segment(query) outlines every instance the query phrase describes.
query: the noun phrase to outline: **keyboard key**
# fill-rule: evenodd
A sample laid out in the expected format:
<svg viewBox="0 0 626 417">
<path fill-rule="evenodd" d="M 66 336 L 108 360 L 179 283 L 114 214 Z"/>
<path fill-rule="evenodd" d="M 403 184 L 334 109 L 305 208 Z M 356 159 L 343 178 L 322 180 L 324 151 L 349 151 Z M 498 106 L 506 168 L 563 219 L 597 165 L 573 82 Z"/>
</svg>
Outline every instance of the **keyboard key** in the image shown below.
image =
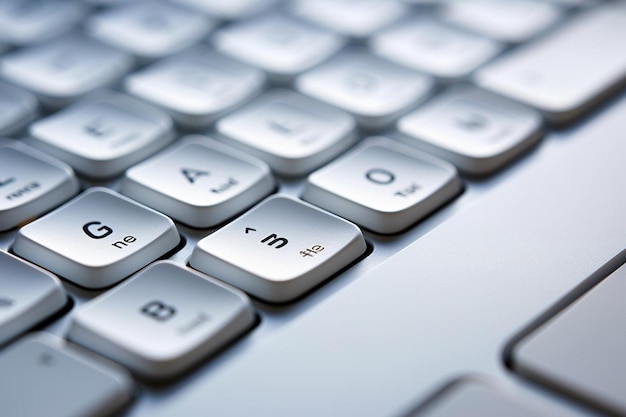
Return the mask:
<svg viewBox="0 0 626 417">
<path fill-rule="evenodd" d="M 362 235 L 357 227 L 346 221 L 300 201 L 284 196 L 272 196 L 242 216 L 198 242 L 189 260 L 192 267 L 229 283 L 257 297 L 270 302 L 288 302 L 300 296 L 351 263 L 365 252 L 366 245 Z"/>
<path fill-rule="evenodd" d="M 80 174 L 92 178 L 105 178 L 120 174 L 129 167 L 164 147 L 174 139 L 173 124 L 169 116 L 156 109 L 133 98 L 110 91 L 101 91 L 57 113 L 36 122 L 30 126 L 28 143 L 68 163 Z"/>
<path fill-rule="evenodd" d="M 626 324 L 626 305 L 623 301 L 626 296 L 626 265 L 623 265 L 571 305 L 526 337 L 514 347 L 512 358 L 514 370 L 532 379 L 595 405 L 613 415 L 626 415 L 626 398 L 623 391 L 626 386 L 626 364 L 623 359 L 623 353 L 626 349 L 626 339 L 623 331 Z"/>
<path fill-rule="evenodd" d="M 449 387 L 415 412 L 405 417 L 486 417 L 490 416 L 523 417 L 539 417 L 543 416 L 516 399 L 512 398 L 490 384 L 477 379 L 464 378 L 456 381 Z"/>
<path fill-rule="evenodd" d="M 305 200 L 376 232 L 385 234 L 399 232 L 427 215 L 458 194 L 462 187 L 454 167 L 444 162 L 390 141 L 373 141 L 310 175 L 302 196 Z"/>
<path fill-rule="evenodd" d="M 171 377 L 191 367 L 250 328 L 255 323 L 255 314 L 249 299 L 242 293 L 218 281 L 168 261 L 153 264 L 119 287 L 84 305 L 74 315 L 69 334 L 71 340 L 108 357 L 124 365 L 141 376 L 156 379 Z"/>
<path fill-rule="evenodd" d="M 542 118 L 538 112 L 521 104 L 470 86 L 460 85 L 451 88 L 420 108 L 400 119 L 398 129 L 406 136 L 400 139 L 411 145 L 447 160 L 455 165 L 461 170 L 474 175 L 483 175 L 497 170 L 537 142 L 542 132 Z"/>
<path fill-rule="evenodd" d="M 199 41 L 208 34 L 214 25 L 213 21 L 206 17 L 181 7 L 164 2 L 142 1 L 116 7 L 94 15 L 87 23 L 88 32 L 93 36 L 103 42 L 128 52 L 145 61 L 156 59 L 181 51 Z"/>
<path fill-rule="evenodd" d="M 262 198 L 268 195 L 275 188 L 275 182 L 267 165 L 257 159 L 226 147 L 209 139 L 198 136 L 191 136 L 184 139 L 179 146 L 128 170 L 122 184 L 122 193 L 186 224 L 196 227 L 209 227 L 220 223 L 258 202 Z"/>
<path fill-rule="evenodd" d="M 19 88 L 6 83 L 0 82 L 0 136 L 9 135 L 19 132 L 23 128 L 36 117 L 38 107 L 36 98 L 31 94 Z"/>
<path fill-rule="evenodd" d="M 503 47 L 501 43 L 436 21 L 422 18 L 413 18 L 383 31 L 370 41 L 371 48 L 377 55 L 402 65 L 431 74 L 445 80 L 460 78 L 466 76 L 499 53 Z"/>
<path fill-rule="evenodd" d="M 18 142 L 6 140 L 0 142 L 0 231 L 9 230 L 54 208 L 74 196 L 79 190 L 79 184 L 71 168 L 62 162 L 36 151 Z"/>
<path fill-rule="evenodd" d="M 108 416 L 118 411 L 131 400 L 134 389 L 132 381 L 126 370 L 112 363 L 67 343 L 53 335 L 45 333 L 36 333 L 9 347 L 0 354 L 0 400 L 3 410 L 15 410 L 18 415 L 28 417 L 42 416 L 53 417 Z"/>
<path fill-rule="evenodd" d="M 132 64 L 131 56 L 105 45 L 77 34 L 74 34 L 39 45 L 33 46 L 7 54 L 0 60 L 0 76 L 11 82 L 19 85 L 34 93 L 47 107 L 56 108 L 68 104 L 97 88 L 113 84 L 121 78 L 130 68 Z"/>
<path fill-rule="evenodd" d="M 60 310 L 69 301 L 60 281 L 55 276 L 20 259 L 3 251 L 0 251 L 0 294 L 0 346 Z"/>
<path fill-rule="evenodd" d="M 621 53 L 626 42 L 626 5 L 618 2 L 582 14 L 550 34 L 511 52 L 480 70 L 476 75 L 475 80 L 481 86 L 523 102 L 542 110 L 554 123 L 564 123 L 569 122 L 590 109 L 601 99 L 612 92 L 624 79 L 626 72 L 626 54 Z"/>
<path fill-rule="evenodd" d="M 87 12 L 86 8 L 80 1 L 66 0 L 3 0 L 0 4 L 0 40 L 16 45 L 22 45 L 51 39 L 76 26 Z"/>
<path fill-rule="evenodd" d="M 113 285 L 176 247 L 181 240 L 172 221 L 163 215 L 105 188 L 95 187 L 86 191 L 78 197 L 56 210 L 19 230 L 12 249 L 17 255 L 43 267 L 81 286 L 92 289 L 102 288 Z"/>
<path fill-rule="evenodd" d="M 210 125 L 217 117 L 239 105 L 258 92 L 264 84 L 265 78 L 262 72 L 220 54 L 207 47 L 197 47 L 190 51 L 159 62 L 137 73 L 130 75 L 126 80 L 126 89 L 132 94 L 161 107 L 171 114 L 175 121 L 185 128 L 204 128 Z"/>
<path fill-rule="evenodd" d="M 296 15 L 335 32 L 356 38 L 365 38 L 402 17 L 407 13 L 406 7 L 398 2 L 374 0 L 296 0 L 291 3 L 291 11 Z"/>
<path fill-rule="evenodd" d="M 356 123 L 350 115 L 302 95 L 288 90 L 274 90 L 264 94 L 254 102 L 218 121 L 216 128 L 226 143 L 239 148 L 264 160 L 278 173 L 286 175 L 299 175 L 309 172 L 333 158 L 353 144 L 358 139 L 355 131 Z"/>
<path fill-rule="evenodd" d="M 188 6 L 197 10 L 222 19 L 229 20 L 235 20 L 244 18 L 258 13 L 272 6 L 278 0 L 230 0 L 226 1 L 222 0 L 173 0 L 176 2 Z"/>
<path fill-rule="evenodd" d="M 266 71 L 273 79 L 279 82 L 285 82 L 325 60 L 337 51 L 345 42 L 340 36 L 282 14 L 271 14 L 230 25 L 217 32 L 212 40 L 220 51 Z"/>
<path fill-rule="evenodd" d="M 301 92 L 336 106 L 354 115 L 363 127 L 374 129 L 383 128 L 399 116 L 423 100 L 433 87 L 432 79 L 371 55 L 363 50 L 356 49 L 343 52 L 320 66 L 296 78 L 296 86 Z"/>
<path fill-rule="evenodd" d="M 468 29 L 505 42 L 523 42 L 533 37 L 557 22 L 562 14 L 559 8 L 552 4 L 533 0 L 453 0 L 445 3 L 442 12 L 443 18 L 450 22 Z"/>
</svg>

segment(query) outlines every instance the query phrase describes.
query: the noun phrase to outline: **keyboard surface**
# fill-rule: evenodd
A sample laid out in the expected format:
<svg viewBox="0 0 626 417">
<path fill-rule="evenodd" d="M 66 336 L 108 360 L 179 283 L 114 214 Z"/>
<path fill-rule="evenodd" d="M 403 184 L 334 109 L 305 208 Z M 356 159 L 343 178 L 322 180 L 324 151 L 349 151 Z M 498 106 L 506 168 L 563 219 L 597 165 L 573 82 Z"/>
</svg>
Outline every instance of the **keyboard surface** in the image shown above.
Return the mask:
<svg viewBox="0 0 626 417">
<path fill-rule="evenodd" d="M 626 195 L 623 191 L 626 119 L 624 33 L 626 6 L 612 1 L 440 1 L 320 0 L 32 1 L 0 1 L 0 151 L 0 284 L 0 366 L 12 373 L 24 368 L 23 379 L 9 390 L 10 380 L 0 376 L 12 415 L 92 415 L 387 415 L 452 416 L 470 408 L 477 415 L 626 415 L 620 396 L 624 365 L 614 353 L 597 362 L 597 348 L 581 349 L 582 371 L 571 354 L 556 363 L 547 356 L 583 340 L 575 332 L 557 333 L 573 319 L 612 316 L 610 302 L 587 302 L 548 321 L 582 295 L 603 296 L 594 286 L 624 262 Z M 595 338 L 619 352 L 624 343 L 615 331 L 593 326 Z M 40 380 L 27 395 L 42 396 L 42 404 L 23 409 L 19 393 L 31 378 Z M 64 381 L 87 392 L 79 400 L 50 389 Z M 601 369 L 593 385 L 583 375 Z"/>
</svg>

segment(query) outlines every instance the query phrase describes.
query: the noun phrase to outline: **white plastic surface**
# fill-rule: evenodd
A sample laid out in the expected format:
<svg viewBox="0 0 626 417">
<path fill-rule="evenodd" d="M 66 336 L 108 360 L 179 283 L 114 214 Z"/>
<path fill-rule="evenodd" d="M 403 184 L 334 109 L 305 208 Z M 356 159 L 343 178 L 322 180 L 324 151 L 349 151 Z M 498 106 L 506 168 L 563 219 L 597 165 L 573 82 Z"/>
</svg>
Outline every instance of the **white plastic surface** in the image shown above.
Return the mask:
<svg viewBox="0 0 626 417">
<path fill-rule="evenodd" d="M 31 327 L 60 310 L 67 302 L 67 296 L 59 279 L 50 273 L 34 266 L 4 251 L 0 251 L 0 286 L 1 290 L 0 299 L 0 346 L 15 336 L 27 330 Z"/>
<path fill-rule="evenodd" d="M 412 151 L 405 146 L 389 141 L 372 141 L 338 160 L 311 174 L 308 178 L 302 197 L 305 200 L 376 232 L 386 234 L 395 233 L 407 228 L 461 192 L 461 182 L 453 166 L 424 154 Z"/>
<path fill-rule="evenodd" d="M 162 212 L 186 224 L 196 227 L 209 227 L 220 223 L 251 206 L 270 193 L 275 188 L 275 182 L 267 165 L 261 161 L 220 144 L 208 138 L 199 136 L 188 136 L 176 147 L 128 170 L 122 183 L 121 193 Z"/>
<path fill-rule="evenodd" d="M 255 319 L 254 311 L 247 297 L 242 293 L 196 272 L 170 262 L 160 262 L 152 265 L 133 277 L 128 282 L 85 305 L 75 314 L 68 337 L 75 342 L 111 358 L 144 377 L 157 378 L 170 377 L 189 368 L 251 327 Z"/>
<path fill-rule="evenodd" d="M 216 127 L 224 142 L 241 149 L 264 160 L 278 173 L 288 175 L 300 175 L 308 172 L 328 161 L 352 145 L 358 138 L 356 132 L 356 122 L 349 114 L 289 90 L 272 90 L 264 94 L 253 102 L 218 121 Z"/>
<path fill-rule="evenodd" d="M 102 288 L 114 284 L 178 246 L 180 238 L 173 222 L 162 214 L 150 209 L 107 189 L 94 187 L 58 209 L 20 229 L 14 242 L 13 249 L 16 254 L 58 274 L 58 275 L 86 288 Z"/>
<path fill-rule="evenodd" d="M 94 178 L 106 178 L 118 175 L 131 166 L 162 148 L 174 139 L 173 122 L 168 115 L 140 101 L 122 94 L 109 91 L 103 91 L 88 97 L 72 106 L 36 122 L 30 126 L 28 143 L 66 162 L 84 176 Z"/>
<path fill-rule="evenodd" d="M 349 264 L 365 252 L 366 245 L 360 230 L 351 223 L 298 200 L 278 195 L 270 197 L 242 216 L 198 242 L 189 261 L 192 267 L 231 284 L 259 298 L 272 302 L 286 302 L 298 297 Z"/>
<path fill-rule="evenodd" d="M 431 78 L 374 56 L 362 49 L 351 49 L 340 53 L 323 64 L 298 77 L 295 82 L 296 88 L 303 93 L 336 106 L 354 115 L 359 123 L 366 128 L 381 128 L 423 100 L 433 87 L 433 82 Z"/>
<path fill-rule="evenodd" d="M 0 231 L 8 230 L 50 210 L 74 196 L 79 190 L 79 183 L 71 168 L 62 162 L 44 155 L 20 142 L 6 141 L 0 141 Z"/>
<path fill-rule="evenodd" d="M 126 90 L 132 94 L 156 105 L 169 112 L 177 123 L 187 128 L 202 128 L 211 124 L 218 116 L 244 102 L 258 92 L 265 82 L 264 74 L 260 71 L 222 55 L 205 46 L 198 46 L 191 50 L 168 58 L 131 75 L 125 81 Z"/>
<path fill-rule="evenodd" d="M 457 85 L 449 89 L 398 121 L 398 130 L 403 134 L 401 138 L 404 142 L 447 160 L 466 172 L 479 175 L 490 173 L 505 165 L 537 142 L 542 132 L 543 119 L 540 113 L 531 108 L 511 100 L 471 86 Z"/>
<path fill-rule="evenodd" d="M 0 360 L 0 402 L 5 411 L 15 412 L 21 417 L 35 417 L 44 415 L 50 417 L 83 417 L 87 416 L 100 417 L 108 416 L 120 409 L 131 400 L 134 390 L 133 383 L 125 369 L 83 350 L 47 333 L 37 333 L 21 340 L 2 352 Z"/>
</svg>

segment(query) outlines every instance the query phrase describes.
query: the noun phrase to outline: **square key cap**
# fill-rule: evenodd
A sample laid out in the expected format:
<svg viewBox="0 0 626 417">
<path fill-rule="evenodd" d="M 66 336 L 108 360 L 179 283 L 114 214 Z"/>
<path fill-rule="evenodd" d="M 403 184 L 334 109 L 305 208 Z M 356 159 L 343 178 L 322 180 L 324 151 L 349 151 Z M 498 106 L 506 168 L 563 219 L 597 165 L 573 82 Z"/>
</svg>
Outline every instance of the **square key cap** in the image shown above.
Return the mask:
<svg viewBox="0 0 626 417">
<path fill-rule="evenodd" d="M 355 133 L 356 123 L 351 116 L 339 110 L 310 98 L 288 90 L 276 89 L 267 92 L 254 101 L 217 122 L 217 131 L 223 138 L 224 142 L 241 149 L 266 161 L 277 173 L 287 175 L 298 175 L 306 173 L 327 162 L 352 145 L 358 139 Z"/>
<path fill-rule="evenodd" d="M 36 117 L 38 104 L 35 96 L 19 88 L 0 81 L 0 136 L 10 135 L 20 131 L 23 128 L 32 120 Z M 0 54 L 2 49 L 0 45 Z"/>
<path fill-rule="evenodd" d="M 81 286 L 94 289 L 106 287 L 114 284 L 175 248 L 181 240 L 172 220 L 163 215 L 105 188 L 94 187 L 58 209 L 19 230 L 14 243 L 13 250 L 16 254 L 57 274 Z"/>
<path fill-rule="evenodd" d="M 79 184 L 71 168 L 65 164 L 17 141 L 7 140 L 0 140 L 0 231 L 11 229 L 54 208 L 74 196 L 79 190 Z"/>
<path fill-rule="evenodd" d="M 389 141 L 379 140 L 372 140 L 367 144 L 310 175 L 303 194 L 303 199 L 379 233 L 393 233 L 401 231 L 430 213 L 458 194 L 461 189 L 461 183 L 454 167 L 445 162 L 413 150 L 403 145 Z"/>
<path fill-rule="evenodd" d="M 426 98 L 434 84 L 431 78 L 372 55 L 364 49 L 355 48 L 343 51 L 324 63 L 301 75 L 295 80 L 296 88 L 303 93 L 328 103 L 352 114 L 362 127 L 370 129 L 381 129 Z"/>
<path fill-rule="evenodd" d="M 333 54 L 346 42 L 337 35 L 309 24 L 281 14 L 271 14 L 240 22 L 222 29 L 214 37 L 214 43 L 219 50 L 249 64 L 264 70 L 277 82 L 288 82 L 295 76 L 309 69 L 323 61 Z"/>
<path fill-rule="evenodd" d="M 0 346 L 12 338 L 60 310 L 67 302 L 67 296 L 59 279 L 52 274 L 1 250 L 0 253 Z"/>
<path fill-rule="evenodd" d="M 265 82 L 265 76 L 263 72 L 219 53 L 206 46 L 197 46 L 191 50 L 169 57 L 127 77 L 125 81 L 125 87 L 128 92 L 167 111 L 181 127 L 192 129 L 207 128 L 212 122 L 224 113 L 240 105 L 258 92 Z"/>
<path fill-rule="evenodd" d="M 34 93 L 44 105 L 54 109 L 69 104 L 95 89 L 115 84 L 133 64 L 133 59 L 125 53 L 79 34 L 74 33 L 44 43 L 13 51 L 3 56 L 0 67 L 0 76 Z"/>
<path fill-rule="evenodd" d="M 455 165 L 462 171 L 476 175 L 488 174 L 502 167 L 531 146 L 540 138 L 543 124 L 542 117 L 536 110 L 508 99 L 468 85 L 457 85 L 450 88 L 413 112 L 401 118 L 398 123 L 398 129 L 403 135 L 400 139 L 411 145 L 447 160 Z"/>
<path fill-rule="evenodd" d="M 183 7 L 165 2 L 143 1 L 137 1 L 107 9 L 92 16 L 86 24 L 88 33 L 103 42 L 131 53 L 143 62 L 148 62 L 180 51 L 198 42 L 205 37 L 214 24 L 210 19 Z"/>
<path fill-rule="evenodd" d="M 209 227 L 218 224 L 251 206 L 270 193 L 276 185 L 267 165 L 261 161 L 199 135 L 187 137 L 181 141 L 180 145 L 168 152 L 157 156 L 128 170 L 122 184 L 122 193 L 162 212 L 186 224 L 196 227 Z"/>
<path fill-rule="evenodd" d="M 36 122 L 30 126 L 28 143 L 66 162 L 82 175 L 94 178 L 106 178 L 120 174 L 129 167 L 170 143 L 174 137 L 172 120 L 164 113 L 136 99 L 112 91 L 102 90 L 59 112 Z"/>
<path fill-rule="evenodd" d="M 41 332 L 32 334 L 7 347 L 0 355 L 0 401 L 3 416 L 34 417 L 38 416 L 55 417 L 104 417 L 113 415 L 131 400 L 134 392 L 134 385 L 128 372 L 121 367 L 105 359 L 50 334 Z"/>
<path fill-rule="evenodd" d="M 169 261 L 163 261 L 150 266 L 124 284 L 86 304 L 75 313 L 69 335 L 70 339 L 120 363 L 142 376 L 152 378 L 165 378 L 183 371 L 248 329 L 254 324 L 255 316 L 250 301 L 244 294 L 217 281 Z"/>
<path fill-rule="evenodd" d="M 352 262 L 366 251 L 366 244 L 359 229 L 353 224 L 308 204 L 286 196 L 272 196 L 236 220 L 198 242 L 189 261 L 192 267 L 240 288 L 255 296 L 270 302 L 287 302 L 298 297 Z"/>
</svg>

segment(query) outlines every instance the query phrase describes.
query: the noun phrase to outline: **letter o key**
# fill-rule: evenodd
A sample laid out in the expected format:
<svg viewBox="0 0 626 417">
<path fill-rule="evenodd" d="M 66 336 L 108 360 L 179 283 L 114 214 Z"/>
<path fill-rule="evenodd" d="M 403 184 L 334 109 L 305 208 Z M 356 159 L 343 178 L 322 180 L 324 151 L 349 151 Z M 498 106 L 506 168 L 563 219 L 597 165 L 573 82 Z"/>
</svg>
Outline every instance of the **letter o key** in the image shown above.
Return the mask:
<svg viewBox="0 0 626 417">
<path fill-rule="evenodd" d="M 389 171 L 384 169 L 374 168 L 366 172 L 365 177 L 370 181 L 376 184 L 383 185 L 387 185 L 392 183 L 395 179 L 395 175 Z"/>
</svg>

